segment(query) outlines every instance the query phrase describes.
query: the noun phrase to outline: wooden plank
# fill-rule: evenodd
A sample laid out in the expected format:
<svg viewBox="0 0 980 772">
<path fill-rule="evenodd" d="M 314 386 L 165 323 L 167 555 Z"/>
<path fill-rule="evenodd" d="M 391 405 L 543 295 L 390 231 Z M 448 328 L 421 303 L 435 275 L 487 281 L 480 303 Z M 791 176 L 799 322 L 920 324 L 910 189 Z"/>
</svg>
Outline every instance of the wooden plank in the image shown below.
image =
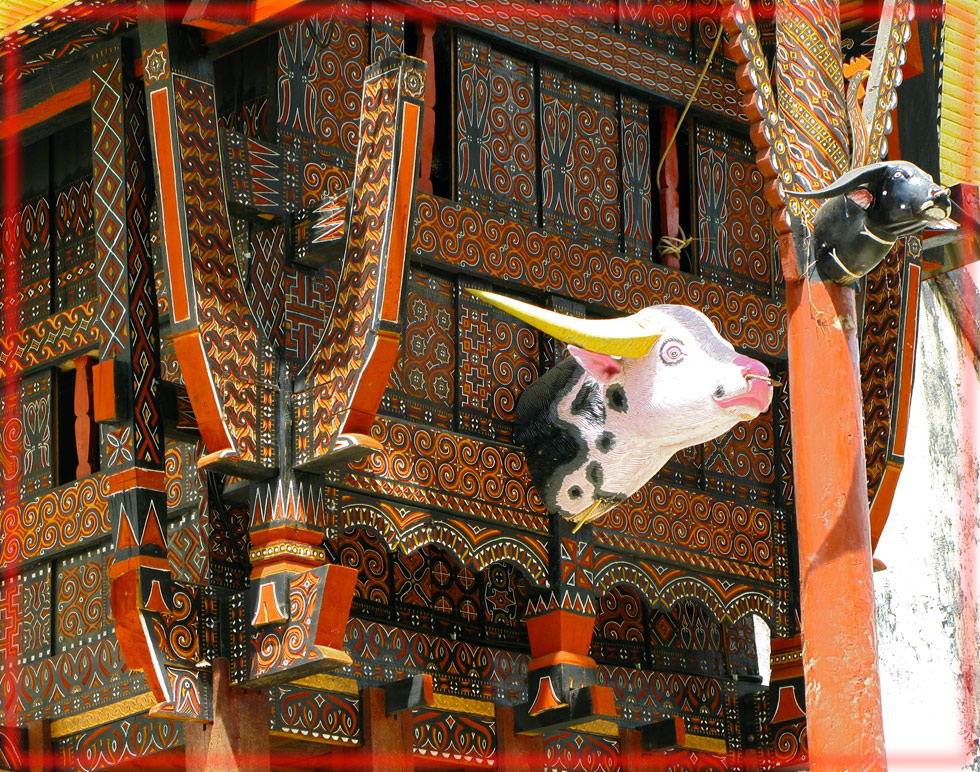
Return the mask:
<svg viewBox="0 0 980 772">
<path fill-rule="evenodd" d="M 65 111 L 89 101 L 90 95 L 90 85 L 87 79 L 57 93 L 35 105 L 28 107 L 16 114 L 0 121 L 0 141 L 35 126 Z"/>
</svg>

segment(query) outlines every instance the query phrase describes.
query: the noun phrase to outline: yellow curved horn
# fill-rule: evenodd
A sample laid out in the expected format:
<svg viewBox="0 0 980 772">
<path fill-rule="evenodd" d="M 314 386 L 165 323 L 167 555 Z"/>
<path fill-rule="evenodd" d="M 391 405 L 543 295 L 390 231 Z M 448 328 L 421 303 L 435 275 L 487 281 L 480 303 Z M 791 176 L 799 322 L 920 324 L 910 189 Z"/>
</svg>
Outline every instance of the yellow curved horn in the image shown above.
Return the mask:
<svg viewBox="0 0 980 772">
<path fill-rule="evenodd" d="M 622 357 L 640 357 L 646 355 L 663 333 L 663 329 L 644 310 L 627 317 L 595 320 L 575 318 L 494 293 L 475 289 L 467 289 L 470 293 L 484 301 L 524 321 L 534 327 L 563 341 L 597 353 Z"/>
</svg>

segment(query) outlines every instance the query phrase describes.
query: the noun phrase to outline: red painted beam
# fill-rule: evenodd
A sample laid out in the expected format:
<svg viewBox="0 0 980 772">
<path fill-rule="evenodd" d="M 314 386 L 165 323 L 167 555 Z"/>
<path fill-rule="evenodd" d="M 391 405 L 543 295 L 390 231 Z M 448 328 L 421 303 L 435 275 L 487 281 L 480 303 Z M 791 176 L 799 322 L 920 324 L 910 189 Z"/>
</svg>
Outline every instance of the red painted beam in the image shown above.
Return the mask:
<svg viewBox="0 0 980 772">
<path fill-rule="evenodd" d="M 804 281 L 787 283 L 790 396 L 801 582 L 800 595 L 808 738 L 812 772 L 886 770 L 877 654 L 870 529 L 854 290 L 843 286 Z"/>
<path fill-rule="evenodd" d="M 0 140 L 4 139 L 41 123 L 55 116 L 64 111 L 89 101 L 91 93 L 91 87 L 89 79 L 79 83 L 13 115 L 0 120 Z"/>
</svg>

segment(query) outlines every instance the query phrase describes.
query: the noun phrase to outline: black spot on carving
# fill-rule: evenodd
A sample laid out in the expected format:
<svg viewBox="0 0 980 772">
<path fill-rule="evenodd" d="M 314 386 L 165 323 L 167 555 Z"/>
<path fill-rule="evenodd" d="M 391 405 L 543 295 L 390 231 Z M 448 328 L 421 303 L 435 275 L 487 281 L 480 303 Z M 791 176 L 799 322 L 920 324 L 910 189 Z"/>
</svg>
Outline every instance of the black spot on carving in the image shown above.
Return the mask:
<svg viewBox="0 0 980 772">
<path fill-rule="evenodd" d="M 615 439 L 612 433 L 607 431 L 602 433 L 596 441 L 596 448 L 603 453 L 607 453 L 615 446 Z"/>
<path fill-rule="evenodd" d="M 606 417 L 598 383 L 591 379 L 586 379 L 579 390 L 570 407 L 571 416 L 579 417 L 590 424 L 596 425 L 604 423 Z"/>
<path fill-rule="evenodd" d="M 583 492 L 581 488 L 577 485 L 569 488 L 568 493 L 569 497 L 574 500 L 581 498 Z"/>
<path fill-rule="evenodd" d="M 594 485 L 597 491 L 602 488 L 603 476 L 603 472 L 601 464 L 596 461 L 592 461 L 587 466 L 585 470 L 585 475 L 587 480 Z"/>
<path fill-rule="evenodd" d="M 725 391 L 722 385 L 719 385 L 713 392 L 713 397 L 717 399 L 724 397 Z"/>
<path fill-rule="evenodd" d="M 613 384 L 606 390 L 608 404 L 611 409 L 620 412 L 626 412 L 628 409 L 628 401 L 624 387 L 620 384 Z"/>
</svg>

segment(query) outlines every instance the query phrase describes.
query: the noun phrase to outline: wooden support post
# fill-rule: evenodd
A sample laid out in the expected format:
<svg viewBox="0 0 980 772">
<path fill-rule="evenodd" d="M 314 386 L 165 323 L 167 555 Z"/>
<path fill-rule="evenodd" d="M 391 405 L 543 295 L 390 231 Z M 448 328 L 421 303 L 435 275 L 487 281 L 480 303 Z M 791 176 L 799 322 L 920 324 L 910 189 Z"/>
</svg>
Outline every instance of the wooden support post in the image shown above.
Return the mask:
<svg viewBox="0 0 980 772">
<path fill-rule="evenodd" d="M 362 732 L 363 741 L 359 768 L 365 772 L 412 772 L 414 765 L 412 754 L 413 742 L 413 716 L 409 711 L 390 715 L 386 712 L 386 691 L 381 687 L 367 687 L 361 690 Z"/>
<path fill-rule="evenodd" d="M 208 772 L 270 772 L 269 718 L 268 696 L 266 692 L 231 687 L 228 659 L 216 657 L 213 661 L 213 723 L 203 725 L 188 722 L 185 727 L 185 754 L 186 768 Z"/>
<path fill-rule="evenodd" d="M 495 705 L 495 716 L 497 747 L 497 768 L 511 772 L 541 772 L 544 768 L 543 735 L 515 735 L 514 710 L 511 706 Z"/>
<path fill-rule="evenodd" d="M 90 475 L 97 467 L 97 433 L 95 425 L 93 407 L 92 368 L 95 359 L 88 355 L 75 358 L 74 412 L 75 416 L 74 429 L 77 456 L 76 479 Z"/>
<path fill-rule="evenodd" d="M 669 106 L 663 106 L 660 111 L 660 156 L 666 154 L 659 178 L 656 182 L 659 192 L 660 222 L 661 236 L 675 239 L 680 237 L 680 200 L 678 191 L 679 179 L 679 166 L 676 141 L 670 142 L 676 129 L 678 116 L 676 108 Z M 677 254 L 666 254 L 662 260 L 663 264 L 672 269 L 679 269 L 680 263 Z"/>
<path fill-rule="evenodd" d="M 427 73 L 424 95 L 418 188 L 420 192 L 431 194 L 433 191 L 431 179 L 431 172 L 435 132 L 435 115 L 436 87 L 435 83 L 436 69 L 433 39 L 436 24 L 431 19 L 418 22 L 418 42 L 416 55 L 426 63 Z"/>
<path fill-rule="evenodd" d="M 886 770 L 877 657 L 870 529 L 854 289 L 805 280 L 787 283 L 789 379 L 801 582 L 801 608 L 808 740 L 813 772 Z"/>
<path fill-rule="evenodd" d="M 50 721 L 45 719 L 27 721 L 27 772 L 53 772 L 57 766 L 54 759 L 51 741 Z"/>
</svg>

